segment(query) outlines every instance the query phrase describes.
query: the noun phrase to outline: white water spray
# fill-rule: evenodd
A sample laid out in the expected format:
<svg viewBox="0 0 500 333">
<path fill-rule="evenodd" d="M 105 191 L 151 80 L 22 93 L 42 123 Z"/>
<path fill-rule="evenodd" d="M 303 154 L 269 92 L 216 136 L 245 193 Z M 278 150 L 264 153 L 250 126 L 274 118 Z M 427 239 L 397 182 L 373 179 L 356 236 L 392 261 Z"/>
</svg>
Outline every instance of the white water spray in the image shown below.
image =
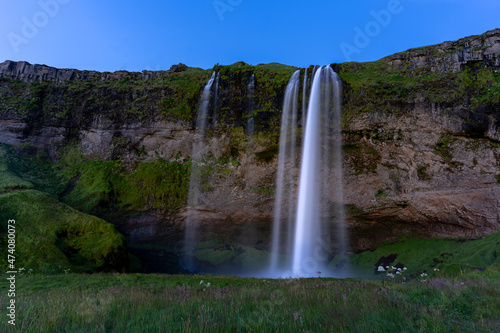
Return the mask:
<svg viewBox="0 0 500 333">
<path fill-rule="evenodd" d="M 343 192 L 342 180 L 340 104 L 340 80 L 335 72 L 328 66 L 316 70 L 311 90 L 303 148 L 300 177 L 292 271 L 295 276 L 314 276 L 317 271 L 327 271 L 329 256 L 332 250 L 329 245 L 331 241 L 329 233 L 330 229 L 331 200 L 340 200 L 335 202 L 337 226 L 344 224 L 344 217 L 342 199 Z M 345 240 L 341 238 L 340 243 L 345 245 Z M 336 228 L 344 230 L 344 226 Z"/>
</svg>

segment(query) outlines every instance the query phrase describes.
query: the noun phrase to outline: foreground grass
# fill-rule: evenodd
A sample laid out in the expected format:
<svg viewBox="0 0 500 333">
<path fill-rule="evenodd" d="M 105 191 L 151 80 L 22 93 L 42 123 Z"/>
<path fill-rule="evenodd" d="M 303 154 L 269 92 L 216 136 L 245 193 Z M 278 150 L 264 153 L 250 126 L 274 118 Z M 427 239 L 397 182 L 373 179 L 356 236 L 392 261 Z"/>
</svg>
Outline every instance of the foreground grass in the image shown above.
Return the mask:
<svg viewBox="0 0 500 333">
<path fill-rule="evenodd" d="M 52 276 L 21 276 L 17 282 L 16 308 L 18 316 L 15 329 L 2 320 L 0 324 L 0 332 L 197 332 L 217 331 L 286 332 L 302 331 L 319 332 L 324 331 L 347 332 L 497 332 L 500 328 L 500 280 L 477 278 L 433 278 L 424 283 L 415 280 L 407 284 L 384 284 L 380 282 L 364 280 L 302 279 L 267 280 L 217 276 L 121 275 L 117 274 L 69 275 Z M 1 283 L 0 304 L 7 304 L 6 283 Z"/>
</svg>

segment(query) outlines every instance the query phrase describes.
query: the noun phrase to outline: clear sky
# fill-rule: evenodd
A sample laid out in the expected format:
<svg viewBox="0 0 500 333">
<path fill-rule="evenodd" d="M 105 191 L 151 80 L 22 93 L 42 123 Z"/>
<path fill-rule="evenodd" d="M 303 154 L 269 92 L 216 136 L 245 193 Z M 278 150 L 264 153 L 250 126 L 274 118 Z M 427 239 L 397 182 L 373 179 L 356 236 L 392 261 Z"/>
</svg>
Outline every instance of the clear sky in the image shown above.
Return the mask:
<svg viewBox="0 0 500 333">
<path fill-rule="evenodd" d="M 500 26 L 500 1 L 496 0 L 284 0 L 140 0 L 0 0 L 0 60 L 21 60 L 57 67 L 109 71 L 121 70 L 140 71 L 145 69 L 164 70 L 179 62 L 195 67 L 210 68 L 217 63 L 225 65 L 240 61 L 252 64 L 275 62 L 301 67 L 347 61 L 370 61 L 410 48 L 439 43 L 485 32 Z"/>
</svg>

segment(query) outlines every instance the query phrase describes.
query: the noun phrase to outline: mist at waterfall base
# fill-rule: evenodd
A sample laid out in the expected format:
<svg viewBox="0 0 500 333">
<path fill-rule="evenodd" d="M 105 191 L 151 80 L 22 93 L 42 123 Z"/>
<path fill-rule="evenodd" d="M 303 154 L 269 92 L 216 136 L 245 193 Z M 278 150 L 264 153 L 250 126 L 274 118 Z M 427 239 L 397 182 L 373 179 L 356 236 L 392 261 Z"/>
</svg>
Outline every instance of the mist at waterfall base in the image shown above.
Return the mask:
<svg viewBox="0 0 500 333">
<path fill-rule="evenodd" d="M 206 272 L 196 265 L 193 254 L 199 240 L 196 222 L 187 217 L 184 245 L 184 252 L 182 265 L 191 272 L 225 274 L 253 277 L 280 278 L 297 277 L 346 277 L 346 271 L 338 272 L 330 264 L 336 255 L 345 255 L 348 247 L 347 233 L 343 203 L 341 132 L 341 80 L 329 66 L 315 66 L 309 78 L 306 69 L 304 73 L 301 87 L 300 69 L 293 74 L 286 88 L 281 123 L 273 220 L 270 237 L 269 258 L 261 263 L 260 267 L 250 271 L 244 271 L 228 269 Z M 209 115 L 210 100 L 214 100 L 212 119 L 216 119 L 218 95 L 219 74 L 214 72 L 202 92 L 193 148 L 192 168 L 196 169 L 201 160 L 203 152 L 203 143 Z M 200 180 L 196 173 L 192 171 L 189 193 L 188 207 L 200 206 Z M 248 83 L 248 95 L 253 98 L 255 87 L 255 75 L 253 74 Z M 253 117 L 248 117 L 246 133 L 249 137 L 253 134 Z M 302 133 L 302 151 L 297 150 L 297 142 Z M 215 95 L 211 98 L 212 87 L 216 80 Z M 302 100 L 301 109 L 299 105 L 299 93 L 301 88 Z"/>
</svg>

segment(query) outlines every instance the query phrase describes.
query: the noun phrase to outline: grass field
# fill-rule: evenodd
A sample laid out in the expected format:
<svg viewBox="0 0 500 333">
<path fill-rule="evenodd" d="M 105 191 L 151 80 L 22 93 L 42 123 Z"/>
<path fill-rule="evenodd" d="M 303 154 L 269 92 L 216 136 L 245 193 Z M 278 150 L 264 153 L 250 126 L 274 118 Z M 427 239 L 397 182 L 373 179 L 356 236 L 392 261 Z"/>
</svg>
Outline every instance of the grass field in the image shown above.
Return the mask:
<svg viewBox="0 0 500 333">
<path fill-rule="evenodd" d="M 405 284 L 367 280 L 317 278 L 305 279 L 251 279 L 223 276 L 193 275 L 187 276 L 127 274 L 57 275 L 19 275 L 16 284 L 16 327 L 10 326 L 2 313 L 0 332 L 231 332 L 496 332 L 500 331 L 500 269 L 496 273 L 486 278 L 471 274 L 452 278 L 434 277 L 426 280 L 414 279 Z M 7 284 L 4 278 L 1 283 L 0 304 L 6 313 Z"/>
</svg>

